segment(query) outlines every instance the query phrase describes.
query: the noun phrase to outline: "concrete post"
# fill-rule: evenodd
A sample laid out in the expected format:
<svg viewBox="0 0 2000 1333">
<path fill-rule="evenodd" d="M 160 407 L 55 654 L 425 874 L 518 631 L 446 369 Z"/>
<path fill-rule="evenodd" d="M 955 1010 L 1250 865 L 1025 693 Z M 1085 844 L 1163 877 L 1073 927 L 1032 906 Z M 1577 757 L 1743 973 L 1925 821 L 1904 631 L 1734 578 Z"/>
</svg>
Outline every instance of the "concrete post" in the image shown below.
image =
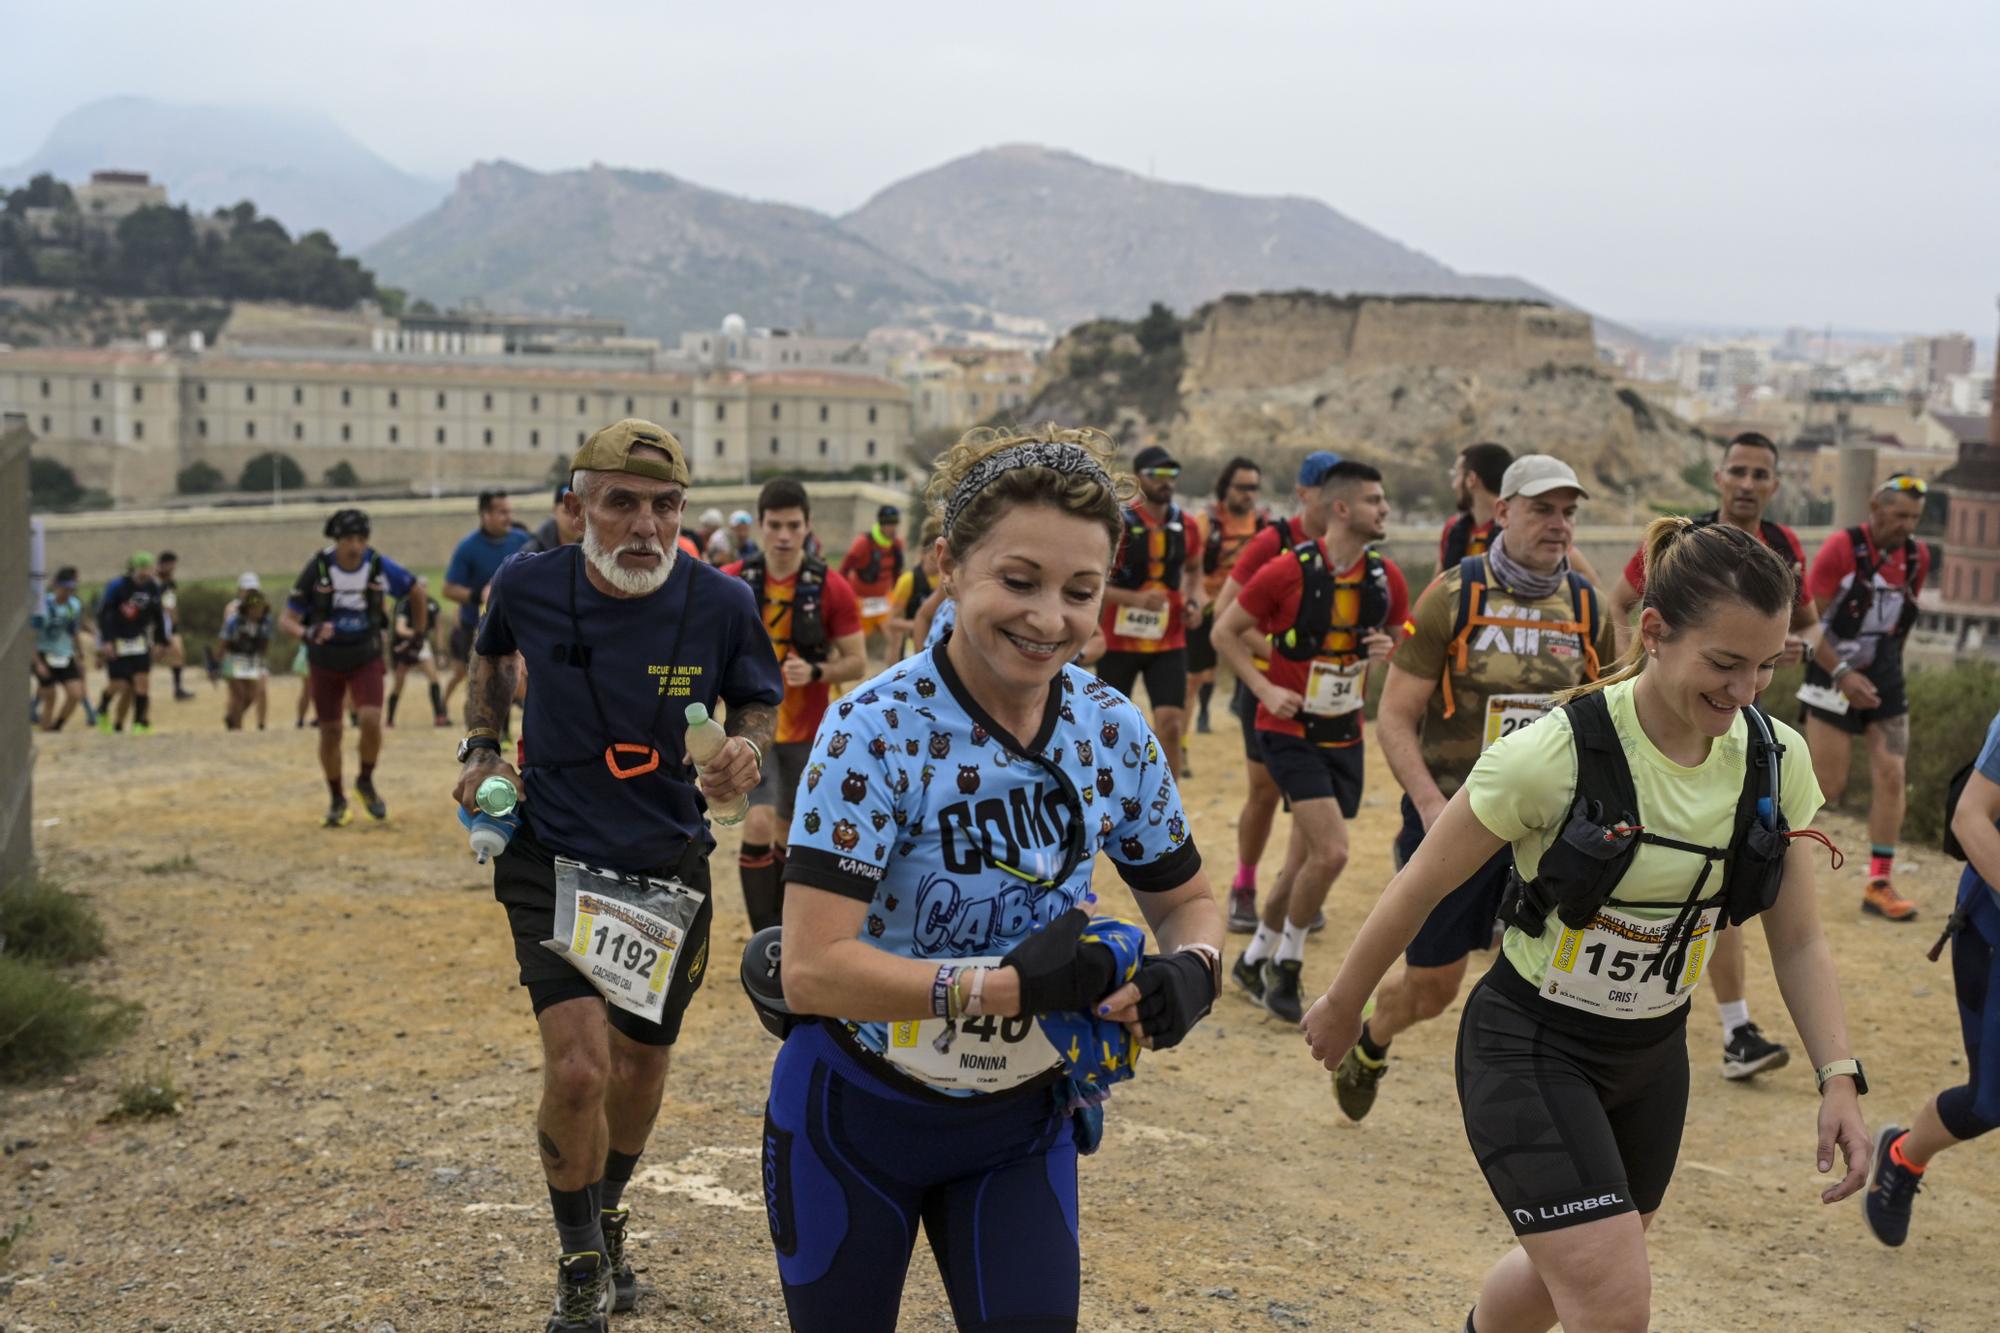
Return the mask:
<svg viewBox="0 0 2000 1333">
<path fill-rule="evenodd" d="M 1872 445 L 1843 443 L 1840 447 L 1835 495 L 1835 525 L 1841 528 L 1866 522 L 1869 502 L 1876 484 L 1878 450 Z"/>
</svg>

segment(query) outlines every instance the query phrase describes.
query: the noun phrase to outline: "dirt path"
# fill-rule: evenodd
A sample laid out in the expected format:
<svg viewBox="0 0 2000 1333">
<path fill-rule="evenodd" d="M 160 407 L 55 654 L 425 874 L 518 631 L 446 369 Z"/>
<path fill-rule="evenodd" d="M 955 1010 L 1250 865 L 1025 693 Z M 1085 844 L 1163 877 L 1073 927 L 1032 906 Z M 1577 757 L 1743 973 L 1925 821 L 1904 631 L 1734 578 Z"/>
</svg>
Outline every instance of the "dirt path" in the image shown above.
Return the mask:
<svg viewBox="0 0 2000 1333">
<path fill-rule="evenodd" d="M 219 728 L 220 699 L 164 706 L 151 739 L 62 734 L 41 746 L 35 791 L 41 850 L 104 910 L 113 945 L 93 984 L 146 1003 L 146 1022 L 122 1051 L 54 1087 L 0 1092 L 0 1224 L 33 1218 L 0 1281 L 0 1330 L 538 1330 L 548 1296 L 553 1241 L 532 1140 L 538 1049 L 499 910 L 465 850 L 448 804 L 451 732 L 393 731 L 379 778 L 392 818 L 326 833 L 311 733 L 291 730 L 291 682 L 279 680 L 272 701 L 283 730 L 230 736 Z M 1455 1016 L 1405 1035 L 1376 1115 L 1359 1127 L 1342 1119 L 1295 1035 L 1231 997 L 1185 1046 L 1154 1058 L 1112 1101 L 1104 1150 L 1083 1165 L 1086 1329 L 1455 1329 L 1508 1234 L 1465 1146 L 1450 1072 Z M 1656 1329 L 1992 1329 L 1992 1236 L 2000 1231 L 2000 1154 L 1981 1146 L 1945 1158 L 1921 1200 L 1911 1246 L 1892 1254 L 1867 1236 L 1856 1202 L 1822 1208 L 1811 1158 L 1816 1095 L 1801 1064 L 1746 1087 L 1720 1081 L 1714 1007 L 1699 996 L 1691 1023 L 1696 1076 L 1680 1173 L 1653 1234 Z M 660 1124 L 633 1191 L 638 1265 L 655 1290 L 617 1329 L 780 1330 L 784 1321 L 754 1167 L 759 1114 L 774 1045 L 752 1019 L 729 966 L 718 965 L 688 1019 Z M 1922 960 L 1956 878 L 1935 853 L 1903 885 L 1926 910 L 1923 924 L 1903 929 L 1859 917 L 1856 869 L 1823 879 L 1821 895 L 1859 1049 L 1871 1070 L 1870 1122 L 1902 1117 L 1964 1067 L 1947 969 Z M 1387 872 L 1395 787 L 1373 754 L 1354 858 L 1307 957 L 1308 989 L 1322 987 Z M 1197 738 L 1189 804 L 1213 874 L 1226 879 L 1240 788 L 1233 733 Z M 187 1093 L 178 1120 L 104 1124 L 120 1077 L 163 1064 Z M 902 1327 L 948 1329 L 941 1287 L 920 1244 Z M 1752 944 L 1752 1006 L 1767 1029 L 1795 1046 L 1759 939 Z M 747 933 L 732 872 L 718 873 L 717 963 L 731 963 Z M 1866 844 L 1852 820 L 1831 825 L 1850 852 Z M 1099 884 L 1114 905 L 1124 892 L 1108 873 Z"/>
</svg>

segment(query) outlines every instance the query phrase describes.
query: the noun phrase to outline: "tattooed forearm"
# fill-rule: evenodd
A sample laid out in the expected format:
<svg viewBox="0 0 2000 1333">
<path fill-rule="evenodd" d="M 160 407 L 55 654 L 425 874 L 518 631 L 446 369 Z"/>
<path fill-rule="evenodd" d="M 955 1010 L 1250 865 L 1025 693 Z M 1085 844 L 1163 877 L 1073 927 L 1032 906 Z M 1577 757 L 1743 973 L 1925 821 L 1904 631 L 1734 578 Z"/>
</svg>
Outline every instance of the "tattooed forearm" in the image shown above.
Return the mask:
<svg viewBox="0 0 2000 1333">
<path fill-rule="evenodd" d="M 729 735 L 744 737 L 756 746 L 760 754 L 770 755 L 774 741 L 776 718 L 776 709 L 763 703 L 740 706 L 730 706 L 725 723 L 725 730 Z"/>
<path fill-rule="evenodd" d="M 474 654 L 467 682 L 465 720 L 467 729 L 487 728 L 497 732 L 506 732 L 510 707 L 516 691 L 516 658 L 512 655 L 497 658 Z"/>
</svg>

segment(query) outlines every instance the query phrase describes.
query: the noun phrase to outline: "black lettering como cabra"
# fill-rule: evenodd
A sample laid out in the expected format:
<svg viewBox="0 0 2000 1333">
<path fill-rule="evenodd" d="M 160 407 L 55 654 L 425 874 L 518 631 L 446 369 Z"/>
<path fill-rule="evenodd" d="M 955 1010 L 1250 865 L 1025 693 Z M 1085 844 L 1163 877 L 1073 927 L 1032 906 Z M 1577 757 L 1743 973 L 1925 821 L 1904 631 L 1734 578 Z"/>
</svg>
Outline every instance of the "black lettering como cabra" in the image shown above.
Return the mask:
<svg viewBox="0 0 2000 1333">
<path fill-rule="evenodd" d="M 949 873 L 972 874 L 994 860 L 1014 867 L 1023 867 L 1024 853 L 1062 849 L 1066 832 L 1062 793 L 1037 782 L 1032 789 L 1021 787 L 975 801 L 960 801 L 942 808 L 938 816 L 943 860 Z"/>
</svg>

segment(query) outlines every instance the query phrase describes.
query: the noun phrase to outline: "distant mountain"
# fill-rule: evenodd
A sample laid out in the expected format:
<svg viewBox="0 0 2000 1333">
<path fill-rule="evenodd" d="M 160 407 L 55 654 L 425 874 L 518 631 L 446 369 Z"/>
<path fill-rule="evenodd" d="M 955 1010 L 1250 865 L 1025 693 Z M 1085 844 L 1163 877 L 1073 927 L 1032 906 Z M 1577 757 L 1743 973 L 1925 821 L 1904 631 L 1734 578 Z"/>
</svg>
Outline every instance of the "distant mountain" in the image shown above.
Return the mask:
<svg viewBox="0 0 2000 1333">
<path fill-rule="evenodd" d="M 635 333 L 670 335 L 715 324 L 737 310 L 758 323 L 858 334 L 929 307 L 960 304 L 961 291 L 882 252 L 824 215 L 794 206 L 748 200 L 690 184 L 667 174 L 605 167 L 541 174 L 504 161 L 469 168 L 442 205 L 370 248 L 363 257 L 381 281 L 446 304 L 476 297 L 491 308 L 583 312 L 624 318 Z"/>
<path fill-rule="evenodd" d="M 1091 317 L 1141 315 L 1156 299 L 1184 312 L 1226 294 L 1301 289 L 1337 293 L 1460 295 L 1569 303 L 1519 278 L 1463 274 L 1310 198 L 1239 195 L 1149 178 L 1038 145 L 1008 145 L 975 153 L 895 183 L 841 220 L 843 226 L 914 266 L 967 289 L 980 303 L 1009 312 L 1039 315 L 1063 327 Z"/>
<path fill-rule="evenodd" d="M 166 186 L 173 201 L 205 211 L 249 200 L 296 234 L 325 229 L 346 250 L 365 246 L 433 206 L 445 194 L 445 185 L 408 174 L 374 153 L 322 113 L 286 107 L 171 104 L 138 97 L 116 97 L 88 103 L 62 117 L 39 150 L 24 162 L 0 171 L 0 180 L 19 185 L 38 172 L 49 172 L 74 185 L 100 169 L 140 170 Z"/>
</svg>

